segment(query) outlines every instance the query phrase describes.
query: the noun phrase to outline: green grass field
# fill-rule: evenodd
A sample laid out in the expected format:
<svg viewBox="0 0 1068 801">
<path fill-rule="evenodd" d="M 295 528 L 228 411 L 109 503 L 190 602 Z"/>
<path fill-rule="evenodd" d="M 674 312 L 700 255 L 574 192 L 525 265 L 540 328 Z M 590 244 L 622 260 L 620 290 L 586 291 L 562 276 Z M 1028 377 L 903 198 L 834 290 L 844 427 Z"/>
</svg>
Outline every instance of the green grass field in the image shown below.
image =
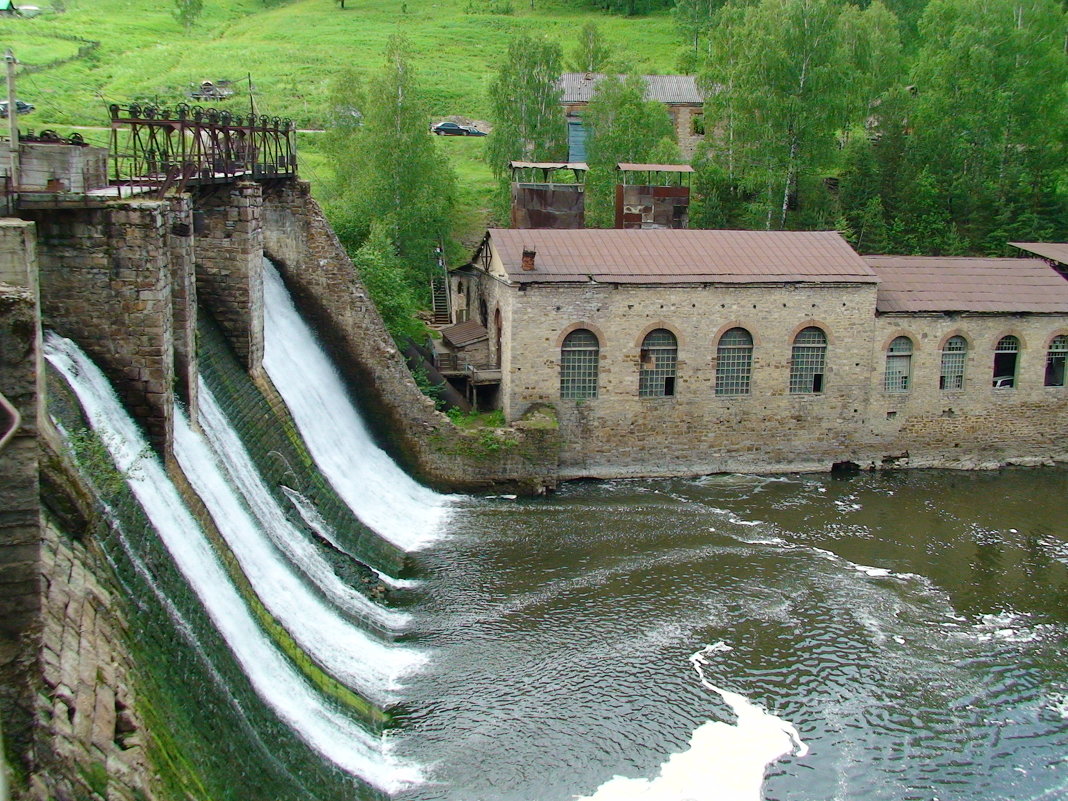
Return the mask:
<svg viewBox="0 0 1068 801">
<path fill-rule="evenodd" d="M 596 20 L 617 58 L 639 72 L 670 73 L 683 46 L 668 13 L 630 19 L 566 6 L 556 0 L 514 0 L 512 14 L 486 13 L 491 0 L 347 0 L 344 11 L 332 0 L 302 0 L 268 4 L 254 0 L 205 0 L 202 14 L 188 34 L 174 19 L 170 2 L 150 3 L 143 0 L 52 0 L 54 7 L 41 0 L 43 14 L 33 19 L 0 18 L 0 42 L 13 50 L 20 63 L 18 97 L 36 105 L 36 112 L 21 118 L 24 129 L 54 128 L 64 135 L 73 126 L 107 126 L 107 104 L 138 100 L 172 104 L 186 100 L 185 91 L 204 80 L 232 80 L 238 91 L 222 105 L 239 113 L 249 108 L 247 77 L 251 75 L 258 112 L 293 119 L 300 128 L 321 128 L 327 117 L 326 100 L 330 79 L 343 68 L 354 68 L 365 75 L 377 69 L 388 37 L 402 32 L 411 42 L 414 65 L 435 118 L 453 115 L 487 122 L 486 88 L 513 34 L 523 31 L 541 33 L 559 42 L 567 55 L 574 47 L 582 25 Z M 493 180 L 482 158 L 483 139 L 442 137 L 439 145 L 448 153 L 459 178 L 459 225 L 470 238 L 484 221 Z M 315 133 L 300 135 L 302 175 L 319 186 L 333 174 L 329 162 L 317 149 Z M 100 45 L 80 59 L 76 54 L 90 41 Z M 97 142 L 102 137 L 82 130 L 82 134 Z"/>
</svg>

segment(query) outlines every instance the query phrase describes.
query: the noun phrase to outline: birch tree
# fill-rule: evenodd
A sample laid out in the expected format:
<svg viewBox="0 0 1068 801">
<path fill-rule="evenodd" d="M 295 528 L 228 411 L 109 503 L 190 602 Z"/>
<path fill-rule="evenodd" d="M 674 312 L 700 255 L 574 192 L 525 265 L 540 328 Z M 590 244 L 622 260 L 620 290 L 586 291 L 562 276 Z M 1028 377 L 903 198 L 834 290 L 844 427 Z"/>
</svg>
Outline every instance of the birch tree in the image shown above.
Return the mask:
<svg viewBox="0 0 1068 801">
<path fill-rule="evenodd" d="M 407 44 L 403 37 L 391 37 L 386 48 L 384 65 L 359 91 L 356 86 L 340 87 L 333 97 L 338 104 L 335 127 L 330 132 L 329 144 L 337 166 L 338 184 L 334 185 L 331 206 L 342 219 L 338 226 L 350 249 L 359 246 L 377 224 L 379 232 L 376 247 L 381 252 L 381 237 L 389 236 L 410 288 L 421 298 L 428 297 L 428 278 L 436 265 L 436 247 L 449 237 L 455 193 L 455 176 L 429 131 L 430 115 L 409 62 Z"/>
<path fill-rule="evenodd" d="M 749 7 L 738 1 L 727 5 L 720 17 L 722 24 L 715 28 L 711 63 L 702 80 L 706 88 L 716 87 L 705 104 L 726 127 L 719 135 L 728 137 L 729 172 L 745 185 L 752 201 L 753 222 L 766 228 L 786 228 L 789 212 L 797 206 L 800 181 L 833 166 L 841 133 L 850 125 L 862 121 L 878 86 L 886 83 L 887 77 L 874 75 L 871 68 L 900 47 L 884 23 L 892 17 L 878 0 L 862 12 L 844 14 L 842 5 L 832 0 L 763 0 Z"/>
<path fill-rule="evenodd" d="M 511 40 L 506 57 L 488 89 L 493 121 L 493 130 L 488 139 L 486 151 L 491 168 L 498 177 L 506 176 L 509 160 L 565 160 L 567 153 L 567 134 L 558 81 L 562 72 L 563 56 L 559 45 L 545 38 L 522 34 Z"/>
</svg>

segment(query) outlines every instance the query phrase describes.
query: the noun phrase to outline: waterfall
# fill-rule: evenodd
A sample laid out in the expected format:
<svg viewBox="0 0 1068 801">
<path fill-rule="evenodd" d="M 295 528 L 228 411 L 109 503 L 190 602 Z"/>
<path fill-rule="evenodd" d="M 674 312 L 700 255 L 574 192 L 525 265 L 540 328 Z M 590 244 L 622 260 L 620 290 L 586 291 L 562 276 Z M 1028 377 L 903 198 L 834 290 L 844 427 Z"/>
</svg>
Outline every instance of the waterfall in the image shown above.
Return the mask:
<svg viewBox="0 0 1068 801">
<path fill-rule="evenodd" d="M 175 454 L 188 480 L 207 507 L 217 527 L 241 565 L 241 569 L 268 610 L 319 665 L 345 685 L 381 705 L 393 700 L 388 692 L 397 688 L 399 677 L 421 663 L 425 657 L 412 649 L 393 646 L 375 640 L 307 585 L 272 541 L 284 543 L 288 550 L 297 550 L 301 539 L 257 473 L 245 449 L 229 425 L 207 387 L 201 386 L 202 421 L 207 440 L 193 432 L 183 414 L 175 414 Z M 350 608 L 359 594 L 350 590 L 347 594 L 336 577 L 325 564 L 319 578 Z M 389 623 L 388 610 L 382 609 L 377 616 Z M 360 605 L 362 613 L 375 605 L 368 600 Z M 302 559 L 308 561 L 307 549 L 300 548 Z"/>
<path fill-rule="evenodd" d="M 298 314 L 275 266 L 265 258 L 264 268 L 265 338 L 264 367 L 283 398 L 320 470 L 361 521 L 381 536 L 408 552 L 427 546 L 443 529 L 449 499 L 418 484 L 398 467 L 389 456 L 375 444 L 362 418 L 350 402 L 346 387 L 309 327 Z"/>
<path fill-rule="evenodd" d="M 159 460 L 149 452 L 142 434 L 118 400 L 103 374 L 74 343 L 50 333 L 46 337 L 45 356 L 73 388 L 94 431 L 98 434 L 171 555 L 249 679 L 255 691 L 298 736 L 330 762 L 382 790 L 394 793 L 421 780 L 419 769 L 395 758 L 385 737 L 370 733 L 316 691 L 262 630 L 226 572 L 205 533 L 186 506 Z M 188 423 L 180 413 L 176 415 L 176 446 L 180 460 L 194 467 L 189 478 L 217 495 L 207 505 L 242 518 L 239 535 L 230 546 L 254 562 L 262 558 L 259 594 L 264 601 L 296 590 L 296 583 L 287 583 L 277 550 L 271 556 L 262 537 L 256 543 L 244 528 L 248 514 L 235 500 L 233 492 L 222 492 L 220 471 L 207 444 L 189 429 Z M 411 657 L 387 647 L 368 638 L 356 644 L 356 628 L 350 625 L 342 638 L 347 654 L 341 659 L 354 661 L 342 666 L 356 671 L 354 651 L 367 648 L 390 664 L 389 673 Z M 299 624 L 309 623 L 318 613 L 305 608 Z M 390 682 L 380 669 L 369 680 Z"/>
</svg>

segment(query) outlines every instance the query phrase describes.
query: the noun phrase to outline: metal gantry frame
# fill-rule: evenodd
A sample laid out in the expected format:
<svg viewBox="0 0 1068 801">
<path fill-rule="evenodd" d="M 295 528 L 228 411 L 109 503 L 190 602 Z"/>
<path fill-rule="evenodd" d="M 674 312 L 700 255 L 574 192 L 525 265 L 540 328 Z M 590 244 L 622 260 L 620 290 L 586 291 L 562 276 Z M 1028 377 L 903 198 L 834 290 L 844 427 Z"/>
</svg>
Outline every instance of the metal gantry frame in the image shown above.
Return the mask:
<svg viewBox="0 0 1068 801">
<path fill-rule="evenodd" d="M 114 104 L 109 107 L 111 119 L 111 149 L 114 168 L 112 181 L 117 187 L 156 188 L 161 194 L 172 188 L 181 191 L 187 185 L 226 183 L 242 177 L 252 180 L 294 177 L 297 172 L 295 128 L 291 119 L 261 115 L 237 115 L 216 108 L 178 104 L 172 109 L 135 103 L 124 106 Z"/>
</svg>

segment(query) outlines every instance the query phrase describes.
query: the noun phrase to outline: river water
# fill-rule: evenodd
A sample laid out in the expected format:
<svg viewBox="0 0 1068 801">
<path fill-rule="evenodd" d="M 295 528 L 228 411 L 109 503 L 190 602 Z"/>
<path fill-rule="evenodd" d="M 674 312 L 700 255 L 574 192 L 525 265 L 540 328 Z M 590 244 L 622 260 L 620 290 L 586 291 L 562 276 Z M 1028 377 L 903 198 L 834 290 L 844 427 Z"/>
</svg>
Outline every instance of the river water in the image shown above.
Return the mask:
<svg viewBox="0 0 1068 801">
<path fill-rule="evenodd" d="M 267 272 L 267 366 L 319 467 L 358 518 L 396 546 L 412 551 L 413 576 L 379 576 L 401 596 L 402 610 L 379 608 L 346 584 L 317 549 L 345 551 L 345 532 L 324 529 L 309 501 L 290 489 L 281 497 L 264 482 L 205 379 L 199 433 L 177 413 L 175 449 L 179 462 L 263 606 L 323 671 L 372 701 L 394 705 L 401 725 L 385 737 L 370 733 L 352 713 L 316 691 L 246 606 L 211 544 L 100 373 L 73 343 L 49 336 L 47 358 L 69 383 L 191 591 L 164 597 L 159 553 L 122 535 L 120 543 L 180 635 L 209 667 L 177 679 L 232 694 L 234 701 L 212 707 L 216 728 L 236 713 L 231 738 L 216 777 L 228 798 L 340 801 L 391 793 L 400 801 L 787 801 L 1064 801 L 1068 784 L 1068 468 L 972 473 L 930 471 L 569 483 L 547 498 L 439 496 L 413 483 L 377 449 L 349 403 L 342 385 L 272 271 Z M 221 639 L 190 624 L 201 607 Z"/>
<path fill-rule="evenodd" d="M 417 644 L 431 655 L 427 667 L 409 683 L 399 750 L 428 769 L 429 782 L 401 796 L 406 799 L 652 799 L 933 800 L 1068 799 L 1068 518 L 1068 471 L 1051 469 L 972 473 L 930 471 L 777 477 L 721 476 L 696 479 L 572 483 L 542 499 L 486 498 L 458 502 L 446 538 L 418 554 Z"/>
</svg>

